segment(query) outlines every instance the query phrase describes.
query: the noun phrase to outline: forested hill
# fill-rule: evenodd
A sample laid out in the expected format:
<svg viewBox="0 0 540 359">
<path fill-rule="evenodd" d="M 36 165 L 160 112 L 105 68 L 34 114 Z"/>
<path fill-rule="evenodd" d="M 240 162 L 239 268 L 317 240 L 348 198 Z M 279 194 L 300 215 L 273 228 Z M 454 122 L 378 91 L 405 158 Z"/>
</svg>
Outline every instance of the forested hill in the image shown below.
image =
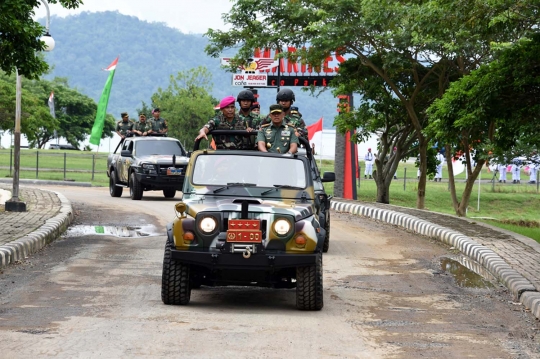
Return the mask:
<svg viewBox="0 0 540 359">
<path fill-rule="evenodd" d="M 134 118 L 143 101 L 149 104 L 151 95 L 160 87 L 164 88 L 168 86 L 170 76 L 198 66 L 205 66 L 212 72 L 214 83 L 212 95 L 218 99 L 230 95 L 235 95 L 243 88 L 231 86 L 231 75 L 220 68 L 220 60 L 209 57 L 203 52 L 208 40 L 201 35 L 186 34 L 160 23 L 149 23 L 132 16 L 123 15 L 117 12 L 102 12 L 100 13 L 84 13 L 63 18 L 53 16 L 51 20 L 50 31 L 56 42 L 55 50 L 45 55 L 53 70 L 47 77 L 67 77 L 70 85 L 98 101 L 108 75 L 102 68 L 107 67 L 116 57 L 120 56 L 109 101 L 108 112 L 119 118 L 120 112 L 126 111 Z M 294 88 L 298 105 L 307 123 L 311 124 L 323 116 L 325 128 L 331 128 L 336 111 L 336 100 L 328 91 L 318 98 L 310 96 L 299 87 Z M 259 89 L 262 111 L 267 112 L 268 106 L 275 102 L 276 89 Z"/>
</svg>

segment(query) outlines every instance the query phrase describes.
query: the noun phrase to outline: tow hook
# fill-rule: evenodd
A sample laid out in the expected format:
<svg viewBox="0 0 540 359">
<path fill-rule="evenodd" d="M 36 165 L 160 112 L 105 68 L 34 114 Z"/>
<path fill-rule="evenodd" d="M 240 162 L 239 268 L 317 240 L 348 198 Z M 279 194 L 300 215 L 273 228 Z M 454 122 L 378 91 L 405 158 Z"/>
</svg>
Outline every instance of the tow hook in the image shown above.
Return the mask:
<svg viewBox="0 0 540 359">
<path fill-rule="evenodd" d="M 243 256 L 246 260 L 247 259 L 251 257 L 251 252 L 249 248 L 245 248 L 247 249 L 243 252 Z"/>
</svg>

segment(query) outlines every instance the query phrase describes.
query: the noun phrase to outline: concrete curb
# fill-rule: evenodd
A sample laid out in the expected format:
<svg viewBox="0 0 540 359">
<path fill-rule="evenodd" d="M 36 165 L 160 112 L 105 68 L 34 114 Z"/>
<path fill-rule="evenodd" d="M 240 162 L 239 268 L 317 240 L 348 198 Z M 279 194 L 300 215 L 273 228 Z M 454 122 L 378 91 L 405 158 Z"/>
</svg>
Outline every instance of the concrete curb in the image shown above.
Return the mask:
<svg viewBox="0 0 540 359">
<path fill-rule="evenodd" d="M 452 246 L 468 257 L 480 264 L 510 290 L 515 301 L 519 301 L 540 320 L 540 294 L 532 284 L 532 283 L 509 265 L 494 251 L 478 243 L 469 237 L 459 232 L 429 222 L 410 215 L 386 209 L 377 208 L 349 202 L 341 202 L 334 198 L 331 202 L 331 209 L 373 219 L 398 226 L 410 231 L 435 239 Z"/>
<path fill-rule="evenodd" d="M 74 221 L 74 215 L 70 201 L 63 194 L 53 191 L 48 191 L 55 193 L 61 202 L 61 207 L 59 213 L 45 222 L 42 226 L 33 232 L 23 237 L 9 243 L 0 246 L 0 268 L 6 267 L 7 265 L 26 258 L 30 255 L 37 252 L 47 244 L 57 239 L 68 227 Z"/>
</svg>

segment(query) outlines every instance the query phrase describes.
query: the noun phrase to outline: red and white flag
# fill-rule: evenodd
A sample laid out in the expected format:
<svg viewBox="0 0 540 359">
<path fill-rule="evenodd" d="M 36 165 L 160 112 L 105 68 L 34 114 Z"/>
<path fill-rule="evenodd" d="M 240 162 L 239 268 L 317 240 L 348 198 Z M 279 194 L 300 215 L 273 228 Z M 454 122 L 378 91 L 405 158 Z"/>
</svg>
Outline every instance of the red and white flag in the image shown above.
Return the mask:
<svg viewBox="0 0 540 359">
<path fill-rule="evenodd" d="M 48 100 L 49 110 L 50 108 L 50 113 L 53 118 L 55 118 L 55 114 L 54 99 L 54 92 L 51 92 L 50 96 Z"/>
<path fill-rule="evenodd" d="M 308 138 L 311 142 L 316 133 L 321 132 L 322 134 L 323 126 L 323 118 L 321 117 L 318 121 L 313 124 L 306 127 L 306 128 L 308 131 Z"/>
</svg>

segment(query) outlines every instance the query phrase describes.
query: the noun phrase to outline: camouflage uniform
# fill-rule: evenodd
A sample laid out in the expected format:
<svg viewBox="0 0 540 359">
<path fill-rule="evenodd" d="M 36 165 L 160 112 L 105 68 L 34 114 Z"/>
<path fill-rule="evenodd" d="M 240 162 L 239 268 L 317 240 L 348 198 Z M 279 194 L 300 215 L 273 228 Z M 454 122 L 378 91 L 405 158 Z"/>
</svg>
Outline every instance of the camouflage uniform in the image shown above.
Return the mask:
<svg viewBox="0 0 540 359">
<path fill-rule="evenodd" d="M 166 120 L 160 117 L 161 118 L 155 119 L 155 118 L 150 121 L 152 128 L 153 131 L 159 133 L 163 133 L 161 132 L 159 131 L 164 130 L 166 130 L 167 131 L 163 132 L 165 134 L 167 133 L 168 128 Z"/>
<path fill-rule="evenodd" d="M 262 141 L 266 142 L 266 147 L 269 152 L 280 153 L 285 153 L 289 151 L 291 142 L 292 143 L 300 144 L 295 133 L 295 129 L 287 124 L 286 125 L 284 120 L 281 125 L 277 127 L 270 123 L 271 124 L 262 125 L 257 137 L 257 142 Z"/>
<path fill-rule="evenodd" d="M 308 131 L 305 123 L 300 114 L 289 114 L 287 116 L 286 114 L 284 121 L 288 124 L 294 127 L 302 137 L 308 139 Z"/>
<path fill-rule="evenodd" d="M 239 118 L 246 123 L 246 126 L 255 130 L 259 130 L 260 128 L 261 120 L 258 115 L 252 112 L 251 112 L 246 116 L 244 115 L 240 112 L 238 115 Z M 251 146 L 255 149 L 257 148 L 256 137 L 254 136 L 250 136 L 249 139 L 250 143 L 254 146 Z"/>
<path fill-rule="evenodd" d="M 246 130 L 248 126 L 245 121 L 238 116 L 240 115 L 236 115 L 231 122 L 227 121 L 224 117 L 222 113 L 221 113 L 209 121 L 204 127 L 208 128 L 209 131 L 216 130 Z M 245 138 L 241 136 L 230 136 L 221 135 L 217 136 L 213 136 L 216 145 L 216 149 L 237 149 L 250 148 L 249 139 Z"/>
<path fill-rule="evenodd" d="M 142 133 L 147 132 L 152 129 L 152 124 L 148 121 L 146 121 L 143 123 L 139 121 L 140 122 L 136 122 L 134 126 L 134 130 L 136 130 L 142 132 Z"/>
<path fill-rule="evenodd" d="M 121 120 L 117 122 L 115 131 L 120 132 L 121 135 L 126 136 L 128 133 L 128 131 L 132 131 L 134 128 L 134 122 L 130 120 L 123 122 L 125 121 Z"/>
</svg>

